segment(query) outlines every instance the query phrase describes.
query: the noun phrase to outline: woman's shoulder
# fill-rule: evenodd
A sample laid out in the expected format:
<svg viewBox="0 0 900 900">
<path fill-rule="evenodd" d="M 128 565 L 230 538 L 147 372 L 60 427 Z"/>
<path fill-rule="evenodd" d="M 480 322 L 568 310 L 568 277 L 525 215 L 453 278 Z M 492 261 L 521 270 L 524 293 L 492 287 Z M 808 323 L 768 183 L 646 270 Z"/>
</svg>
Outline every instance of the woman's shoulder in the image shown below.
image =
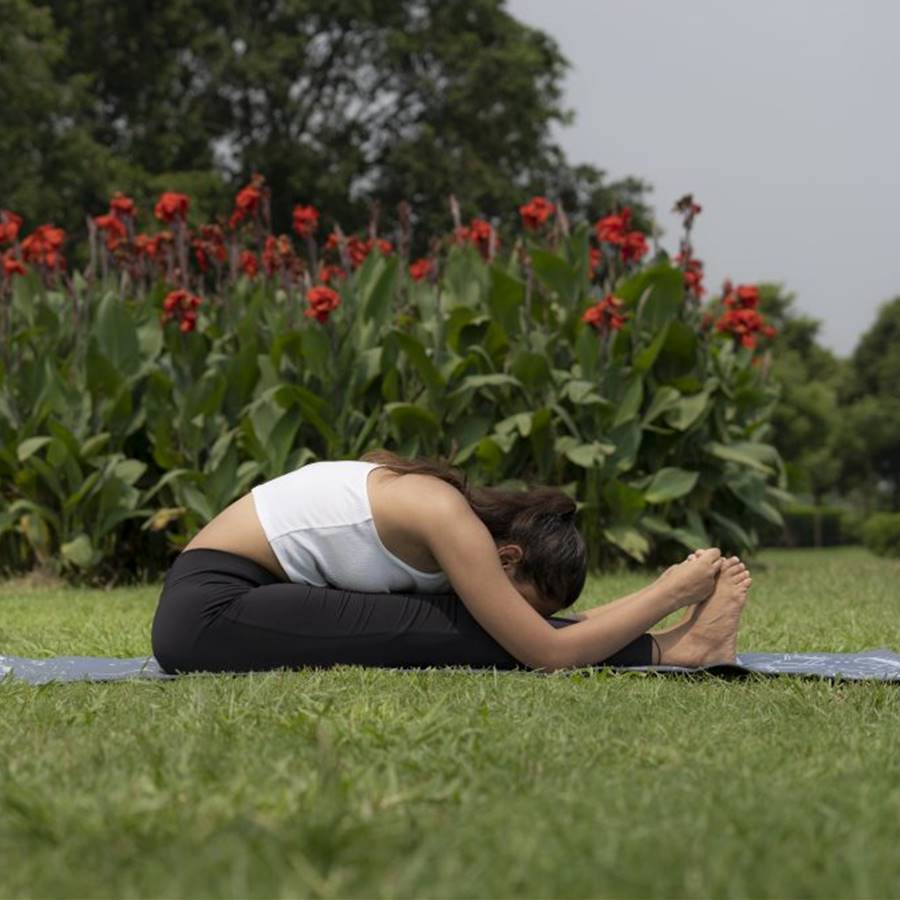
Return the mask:
<svg viewBox="0 0 900 900">
<path fill-rule="evenodd" d="M 424 514 L 432 517 L 443 511 L 452 512 L 468 506 L 468 502 L 462 493 L 455 487 L 437 476 L 423 473 L 398 473 L 386 468 L 379 468 L 372 471 L 370 478 L 370 496 L 373 506 L 378 505 L 395 520 L 406 520 L 411 524 Z"/>
</svg>

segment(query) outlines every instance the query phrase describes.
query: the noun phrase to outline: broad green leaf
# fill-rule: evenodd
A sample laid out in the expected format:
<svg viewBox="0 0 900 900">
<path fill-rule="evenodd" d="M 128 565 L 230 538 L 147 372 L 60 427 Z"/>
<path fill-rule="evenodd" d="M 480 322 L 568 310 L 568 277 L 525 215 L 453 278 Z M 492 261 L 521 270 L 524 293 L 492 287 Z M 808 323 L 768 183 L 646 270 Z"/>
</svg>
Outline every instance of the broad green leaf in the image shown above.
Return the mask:
<svg viewBox="0 0 900 900">
<path fill-rule="evenodd" d="M 444 386 L 444 378 L 433 362 L 428 356 L 424 347 L 413 337 L 397 330 L 392 330 L 389 334 L 389 338 L 397 343 L 399 347 L 416 370 L 426 387 L 435 392 L 440 391 Z"/>
<path fill-rule="evenodd" d="M 94 559 L 94 549 L 88 535 L 82 532 L 74 539 L 61 545 L 60 550 L 64 557 L 78 567 L 83 569 L 89 567 L 92 563 Z"/>
<path fill-rule="evenodd" d="M 615 449 L 613 445 L 605 442 L 596 441 L 588 443 L 569 446 L 564 450 L 565 456 L 572 462 L 580 467 L 589 469 L 603 464 L 606 459 Z"/>
<path fill-rule="evenodd" d="M 650 550 L 650 545 L 646 538 L 635 528 L 623 525 L 614 525 L 605 529 L 603 533 L 608 540 L 639 562 L 643 562 Z"/>
<path fill-rule="evenodd" d="M 548 287 L 557 293 L 564 302 L 574 303 L 579 293 L 579 280 L 575 271 L 563 258 L 549 251 L 535 248 L 530 253 L 533 270 L 538 278 Z"/>
<path fill-rule="evenodd" d="M 643 380 L 640 375 L 635 375 L 630 380 L 619 403 L 613 423 L 613 427 L 619 426 L 636 417 L 640 409 L 643 397 Z"/>
<path fill-rule="evenodd" d="M 663 413 L 671 409 L 678 404 L 682 394 L 673 388 L 668 386 L 663 386 L 657 389 L 649 406 L 643 418 L 643 423 L 646 425 L 651 423 Z"/>
<path fill-rule="evenodd" d="M 618 525 L 633 525 L 637 520 L 647 504 L 642 490 L 613 478 L 603 489 L 603 497 Z"/>
<path fill-rule="evenodd" d="M 642 373 L 648 371 L 654 364 L 667 338 L 670 325 L 666 324 L 656 335 L 648 346 L 635 355 L 633 365 L 635 370 Z"/>
<path fill-rule="evenodd" d="M 526 386 L 532 389 L 537 389 L 543 387 L 552 381 L 550 368 L 546 355 L 526 350 L 520 350 L 513 357 L 510 364 L 510 371 Z"/>
<path fill-rule="evenodd" d="M 675 429 L 681 431 L 686 431 L 694 425 L 707 409 L 710 403 L 710 395 L 704 391 L 690 396 L 684 397 L 671 409 L 666 412 L 665 421 Z"/>
<path fill-rule="evenodd" d="M 17 455 L 19 462 L 24 462 L 37 451 L 54 439 L 49 436 L 37 436 L 25 440 L 18 445 Z"/>
<path fill-rule="evenodd" d="M 675 467 L 666 467 L 657 471 L 646 491 L 646 499 L 648 503 L 654 504 L 667 502 L 684 496 L 692 491 L 698 480 L 700 474 Z"/>
<path fill-rule="evenodd" d="M 764 445 L 754 444 L 750 442 L 738 442 L 726 445 L 718 442 L 710 442 L 703 448 L 710 454 L 720 459 L 736 463 L 742 466 L 746 466 L 767 475 L 774 473 L 772 468 L 760 461 L 761 455 L 771 449 Z"/>
<path fill-rule="evenodd" d="M 127 375 L 137 371 L 141 363 L 140 346 L 135 324 L 128 310 L 120 298 L 110 291 L 101 299 L 92 329 L 100 350 L 116 370 Z"/>
<path fill-rule="evenodd" d="M 389 420 L 395 427 L 401 438 L 419 436 L 428 439 L 436 438 L 440 431 L 440 423 L 431 411 L 421 406 L 412 403 L 394 402 L 385 405 L 385 411 Z"/>
<path fill-rule="evenodd" d="M 363 300 L 363 322 L 373 321 L 378 326 L 382 325 L 389 317 L 393 309 L 398 277 L 398 257 L 392 256 L 386 261 L 382 270 L 378 275 L 369 291 Z"/>
<path fill-rule="evenodd" d="M 510 335 L 518 333 L 519 328 L 519 311 L 524 301 L 525 285 L 518 279 L 511 276 L 498 266 L 494 264 L 490 270 L 491 283 L 488 298 L 488 307 L 493 317 L 504 329 Z"/>
</svg>

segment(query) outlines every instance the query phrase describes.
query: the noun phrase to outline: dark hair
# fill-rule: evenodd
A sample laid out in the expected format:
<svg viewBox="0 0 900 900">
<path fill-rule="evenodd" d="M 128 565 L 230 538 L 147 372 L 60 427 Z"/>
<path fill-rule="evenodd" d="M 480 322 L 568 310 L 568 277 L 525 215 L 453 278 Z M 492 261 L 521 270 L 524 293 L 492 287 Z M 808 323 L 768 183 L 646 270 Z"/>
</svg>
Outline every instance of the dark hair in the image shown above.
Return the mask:
<svg viewBox="0 0 900 900">
<path fill-rule="evenodd" d="M 587 558 L 585 542 L 575 523 L 576 502 L 558 488 L 530 484 L 524 491 L 470 485 L 467 475 L 444 460 L 419 457 L 407 459 L 383 448 L 364 453 L 360 460 L 378 463 L 400 474 L 427 474 L 441 479 L 461 492 L 498 544 L 513 543 L 521 546 L 523 555 L 518 567 L 519 577 L 533 584 L 544 596 L 549 598 L 562 609 L 572 605 L 582 592 L 587 572 Z"/>
</svg>

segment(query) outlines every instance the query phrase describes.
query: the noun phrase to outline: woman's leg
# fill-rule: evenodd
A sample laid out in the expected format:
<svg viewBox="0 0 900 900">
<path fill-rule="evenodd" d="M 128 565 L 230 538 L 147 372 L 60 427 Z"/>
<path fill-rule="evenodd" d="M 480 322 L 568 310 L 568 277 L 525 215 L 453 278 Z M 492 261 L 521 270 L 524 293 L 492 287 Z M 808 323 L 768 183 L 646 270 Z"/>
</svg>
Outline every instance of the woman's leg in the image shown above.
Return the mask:
<svg viewBox="0 0 900 900">
<path fill-rule="evenodd" d="M 366 594 L 283 582 L 250 560 L 234 554 L 206 549 L 187 551 L 178 558 L 168 574 L 152 629 L 153 653 L 165 671 L 243 671 L 348 664 L 388 667 L 466 666 L 510 669 L 522 666 L 482 629 L 455 595 Z M 652 662 L 652 638 L 643 635 L 604 662 L 622 666 L 648 665 Z M 558 627 L 566 627 L 568 620 L 550 620 Z"/>
</svg>

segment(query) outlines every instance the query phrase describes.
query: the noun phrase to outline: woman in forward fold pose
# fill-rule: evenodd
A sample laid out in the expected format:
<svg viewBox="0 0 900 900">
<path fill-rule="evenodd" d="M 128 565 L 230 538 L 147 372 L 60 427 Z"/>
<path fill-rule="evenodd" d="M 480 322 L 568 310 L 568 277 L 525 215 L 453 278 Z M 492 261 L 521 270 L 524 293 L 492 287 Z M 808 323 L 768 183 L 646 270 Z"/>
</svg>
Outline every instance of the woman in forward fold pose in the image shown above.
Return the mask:
<svg viewBox="0 0 900 900">
<path fill-rule="evenodd" d="M 698 550 L 638 592 L 561 621 L 547 618 L 576 602 L 586 580 L 586 546 L 574 522 L 575 502 L 561 491 L 543 486 L 518 492 L 471 486 L 452 466 L 429 460 L 408 460 L 379 449 L 355 461 L 315 462 L 259 485 L 226 508 L 194 536 L 168 571 L 151 630 L 153 653 L 165 671 L 244 671 L 351 663 L 378 666 L 521 666 L 548 671 L 591 664 L 696 666 L 735 661 L 737 625 L 752 579 L 738 557 L 723 558 L 718 549 Z M 681 607 L 693 607 L 679 624 L 651 635 L 647 630 Z"/>
</svg>

